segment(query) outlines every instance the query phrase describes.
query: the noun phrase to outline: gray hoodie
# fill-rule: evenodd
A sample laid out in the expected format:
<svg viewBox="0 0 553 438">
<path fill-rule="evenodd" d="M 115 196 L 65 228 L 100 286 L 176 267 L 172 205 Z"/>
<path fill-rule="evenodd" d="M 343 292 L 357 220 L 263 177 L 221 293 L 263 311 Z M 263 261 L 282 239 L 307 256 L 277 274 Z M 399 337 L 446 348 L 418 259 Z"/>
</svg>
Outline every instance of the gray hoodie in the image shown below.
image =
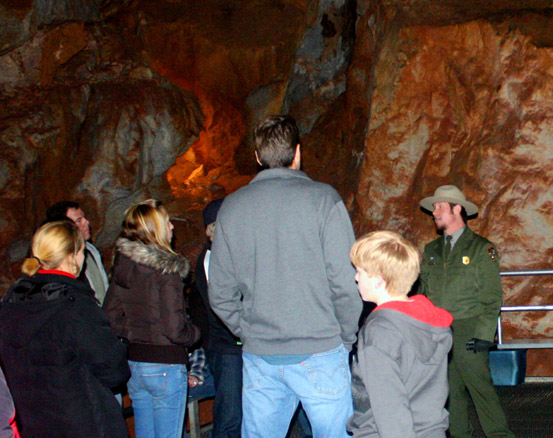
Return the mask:
<svg viewBox="0 0 553 438">
<path fill-rule="evenodd" d="M 435 306 L 424 296 L 416 295 L 408 302 L 392 301 L 376 308 L 371 314 L 359 334 L 358 351 L 354 358 L 352 374 L 352 390 L 354 401 L 354 413 L 346 426 L 355 438 L 445 438 L 445 432 L 448 427 L 448 415 L 445 406 L 448 395 L 447 366 L 448 353 L 452 345 L 451 324 L 453 318 L 448 312 Z"/>
</svg>

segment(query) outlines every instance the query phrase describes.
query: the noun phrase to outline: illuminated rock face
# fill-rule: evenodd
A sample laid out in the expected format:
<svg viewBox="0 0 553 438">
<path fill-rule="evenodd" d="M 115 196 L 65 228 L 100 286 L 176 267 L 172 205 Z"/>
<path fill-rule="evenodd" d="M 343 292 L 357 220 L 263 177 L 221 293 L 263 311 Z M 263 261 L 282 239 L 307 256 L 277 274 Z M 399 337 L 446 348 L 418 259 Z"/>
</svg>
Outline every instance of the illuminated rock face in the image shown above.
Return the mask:
<svg viewBox="0 0 553 438">
<path fill-rule="evenodd" d="M 553 49 L 536 47 L 529 37 L 511 29 L 508 23 L 492 23 L 480 20 L 464 24 L 438 28 L 412 27 L 400 30 L 383 44 L 374 74 L 375 84 L 355 199 L 355 219 L 358 230 L 390 229 L 400 231 L 422 247 L 436 236 L 431 217 L 420 211 L 418 202 L 442 184 L 457 184 L 480 208 L 479 217 L 468 223 L 472 228 L 496 243 L 501 252 L 503 270 L 551 269 L 553 219 L 552 215 L 553 195 L 550 188 L 553 177 L 553 104 Z M 520 278 L 504 280 L 506 305 L 553 303 L 552 278 Z M 552 337 L 551 317 L 543 313 L 519 313 L 507 315 L 505 327 L 507 337 Z M 534 352 L 530 357 L 530 370 L 535 373 L 549 372 L 545 363 L 538 364 Z"/>
<path fill-rule="evenodd" d="M 33 24 L 14 35 L 18 28 L 7 26 L 0 31 L 0 41 L 8 41 L 7 34 L 22 42 L 0 55 L 0 154 L 0 264 L 3 269 L 2 290 L 18 275 L 18 267 L 27 250 L 30 234 L 44 220 L 46 208 L 51 204 L 62 199 L 72 199 L 80 203 L 91 221 L 96 243 L 105 250 L 110 248 L 119 232 L 122 214 L 133 202 L 149 197 L 160 197 L 171 207 L 170 189 L 165 173 L 199 136 L 204 120 L 200 102 L 194 93 L 177 87 L 151 69 L 143 60 L 131 30 L 116 32 L 113 25 L 99 29 L 80 20 L 93 21 L 117 12 L 117 2 L 112 2 L 110 11 L 99 11 L 96 2 L 83 2 L 80 9 L 72 9 L 61 1 L 56 3 L 58 9 L 47 14 L 41 1 L 26 8 L 20 2 L 10 13 L 28 16 Z M 42 26 L 52 25 L 38 29 L 35 19 Z M 10 21 L 8 14 L 0 19 Z"/>
<path fill-rule="evenodd" d="M 499 245 L 503 269 L 546 269 L 553 254 L 553 197 L 549 188 L 553 175 L 553 79 L 550 1 L 384 0 L 240 0 L 162 0 L 4 1 L 0 7 L 0 243 L 1 293 L 15 277 L 33 231 L 42 220 L 46 206 L 65 197 L 81 202 L 93 225 L 95 241 L 109 256 L 124 210 L 135 201 L 149 197 L 162 198 L 174 219 L 177 248 L 194 261 L 205 238 L 200 212 L 210 200 L 225 196 L 247 183 L 256 172 L 250 130 L 264 115 L 286 112 L 295 116 L 301 129 L 304 170 L 315 179 L 333 184 L 345 199 L 358 233 L 385 228 L 399 231 L 422 247 L 435 236 L 431 218 L 420 211 L 418 201 L 442 184 L 455 183 L 480 207 L 480 216 L 469 225 Z M 544 304 L 553 302 L 553 282 L 550 277 L 504 280 L 506 304 Z M 512 314 L 505 325 L 506 336 L 551 336 L 552 317 L 542 314 Z M 530 374 L 552 374 L 546 352 L 530 356 Z"/>
</svg>

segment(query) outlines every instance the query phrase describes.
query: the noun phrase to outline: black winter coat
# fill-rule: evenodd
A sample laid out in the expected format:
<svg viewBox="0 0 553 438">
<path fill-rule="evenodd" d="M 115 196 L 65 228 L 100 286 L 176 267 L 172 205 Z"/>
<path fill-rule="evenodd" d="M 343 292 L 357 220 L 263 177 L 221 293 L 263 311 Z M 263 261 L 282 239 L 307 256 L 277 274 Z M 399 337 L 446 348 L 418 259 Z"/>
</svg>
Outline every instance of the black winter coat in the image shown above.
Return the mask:
<svg viewBox="0 0 553 438">
<path fill-rule="evenodd" d="M 76 279 L 51 273 L 40 273 L 32 277 L 24 276 L 10 288 L 0 304 L 0 353 L 8 383 L 15 403 L 17 415 L 16 419 L 22 438 L 70 438 L 116 438 L 128 436 L 120 405 L 110 389 L 124 383 L 130 376 L 125 347 L 118 339 L 89 287 Z"/>
<path fill-rule="evenodd" d="M 129 341 L 128 358 L 133 361 L 172 364 L 188 364 L 187 348 L 200 339 L 200 330 L 192 324 L 187 315 L 184 294 L 184 279 L 189 271 L 189 263 L 184 257 L 170 252 L 156 245 L 147 245 L 141 242 L 120 238 L 116 243 L 116 254 L 112 274 L 112 281 L 106 295 L 103 306 L 116 333 Z"/>
</svg>

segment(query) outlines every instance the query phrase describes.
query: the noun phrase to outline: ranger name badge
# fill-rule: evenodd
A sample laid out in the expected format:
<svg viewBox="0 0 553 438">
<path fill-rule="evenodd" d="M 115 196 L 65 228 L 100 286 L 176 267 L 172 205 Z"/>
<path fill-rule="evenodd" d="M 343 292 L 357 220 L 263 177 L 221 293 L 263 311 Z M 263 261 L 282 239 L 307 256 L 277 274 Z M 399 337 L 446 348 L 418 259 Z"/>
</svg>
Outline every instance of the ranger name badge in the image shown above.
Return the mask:
<svg viewBox="0 0 553 438">
<path fill-rule="evenodd" d="M 462 262 L 465 266 L 466 265 L 470 264 L 470 257 L 466 256 L 463 256 L 462 258 Z"/>
</svg>

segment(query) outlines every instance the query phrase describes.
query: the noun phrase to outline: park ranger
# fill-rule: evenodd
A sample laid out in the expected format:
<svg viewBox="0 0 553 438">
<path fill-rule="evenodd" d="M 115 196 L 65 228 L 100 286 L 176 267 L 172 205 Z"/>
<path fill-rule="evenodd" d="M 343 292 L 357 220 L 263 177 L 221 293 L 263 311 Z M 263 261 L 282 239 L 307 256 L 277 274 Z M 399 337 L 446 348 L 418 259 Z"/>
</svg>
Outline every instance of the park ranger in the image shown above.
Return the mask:
<svg viewBox="0 0 553 438">
<path fill-rule="evenodd" d="M 468 395 L 472 398 L 482 429 L 487 437 L 515 437 L 508 427 L 505 415 L 492 382 L 488 362 L 488 351 L 494 340 L 498 316 L 502 302 L 502 290 L 499 272 L 499 254 L 493 243 L 470 230 L 466 223 L 468 218 L 477 214 L 478 207 L 467 200 L 465 196 L 455 185 L 445 185 L 437 188 L 433 196 L 425 198 L 420 202 L 421 207 L 433 215 L 437 231 L 444 235 L 425 246 L 421 268 L 419 292 L 426 295 L 436 306 L 446 309 L 454 316 L 453 328 L 453 344 L 449 367 L 450 396 L 449 400 L 450 424 L 450 437 L 455 438 L 472 438 L 473 428 L 469 418 Z"/>
</svg>

